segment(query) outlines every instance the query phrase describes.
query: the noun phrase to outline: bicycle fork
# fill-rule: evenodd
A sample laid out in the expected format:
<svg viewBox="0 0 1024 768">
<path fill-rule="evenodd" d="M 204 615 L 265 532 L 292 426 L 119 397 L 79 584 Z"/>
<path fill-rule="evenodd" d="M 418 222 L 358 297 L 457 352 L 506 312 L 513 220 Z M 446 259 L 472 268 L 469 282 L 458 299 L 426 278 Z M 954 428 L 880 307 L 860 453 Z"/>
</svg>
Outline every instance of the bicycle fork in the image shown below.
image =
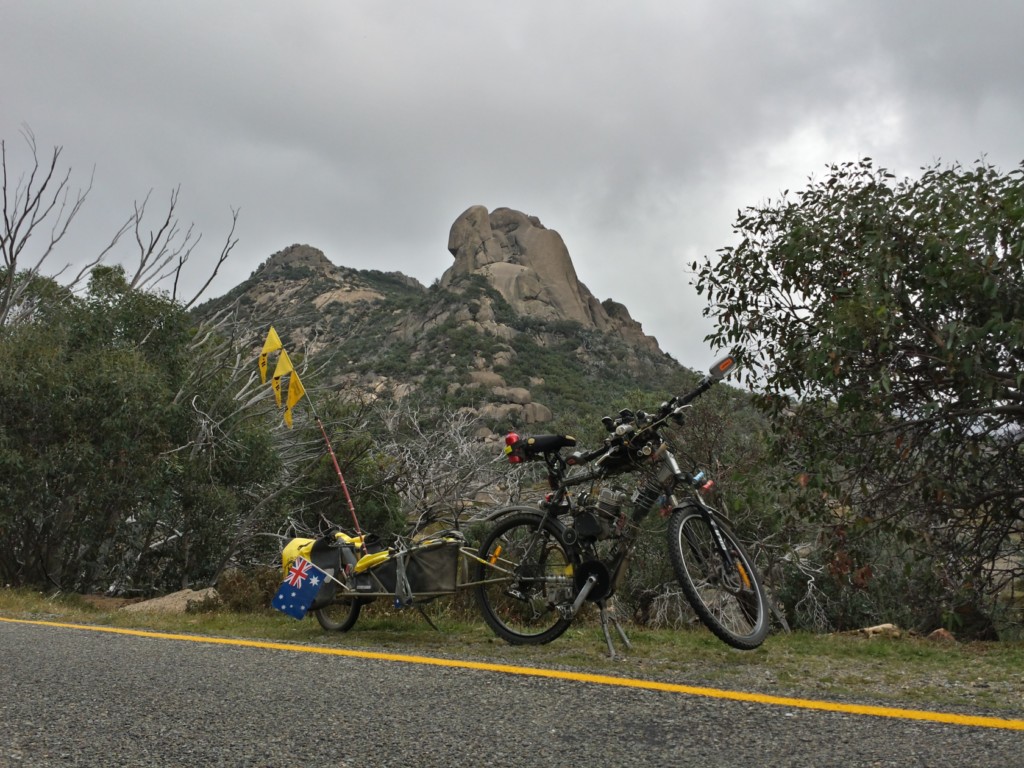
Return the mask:
<svg viewBox="0 0 1024 768">
<path fill-rule="evenodd" d="M 728 588 L 730 580 L 730 574 L 735 574 L 738 578 L 739 591 L 748 591 L 752 589 L 751 579 L 742 562 L 734 556 L 728 545 L 714 516 L 709 510 L 701 506 L 700 510 L 711 531 L 714 542 L 723 563 L 723 571 L 721 575 L 725 583 L 722 585 Z M 691 540 L 691 546 L 696 552 L 698 550 Z"/>
</svg>

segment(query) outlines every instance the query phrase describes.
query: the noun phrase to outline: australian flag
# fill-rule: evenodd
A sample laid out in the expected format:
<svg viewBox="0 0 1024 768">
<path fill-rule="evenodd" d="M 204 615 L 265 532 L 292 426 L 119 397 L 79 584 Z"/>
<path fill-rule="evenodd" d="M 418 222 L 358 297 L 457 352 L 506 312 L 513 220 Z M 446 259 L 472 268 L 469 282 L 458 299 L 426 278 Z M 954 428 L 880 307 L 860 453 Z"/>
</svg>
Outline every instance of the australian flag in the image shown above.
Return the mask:
<svg viewBox="0 0 1024 768">
<path fill-rule="evenodd" d="M 310 606 L 313 602 L 327 578 L 327 574 L 304 558 L 298 557 L 293 562 L 284 581 L 275 596 L 272 604 L 274 608 L 298 619 L 304 618 Z"/>
</svg>

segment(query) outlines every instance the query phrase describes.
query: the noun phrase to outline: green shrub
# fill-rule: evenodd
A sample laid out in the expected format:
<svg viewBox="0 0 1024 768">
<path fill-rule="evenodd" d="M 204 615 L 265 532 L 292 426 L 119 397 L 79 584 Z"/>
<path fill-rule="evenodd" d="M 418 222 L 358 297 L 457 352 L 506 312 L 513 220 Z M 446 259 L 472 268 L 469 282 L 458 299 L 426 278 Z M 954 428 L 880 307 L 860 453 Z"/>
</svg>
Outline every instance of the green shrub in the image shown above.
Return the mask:
<svg viewBox="0 0 1024 768">
<path fill-rule="evenodd" d="M 259 613 L 269 609 L 274 595 L 277 591 L 282 581 L 280 570 L 275 567 L 257 566 L 252 568 L 228 570 L 221 574 L 216 585 L 223 606 L 232 611 L 242 613 Z"/>
</svg>

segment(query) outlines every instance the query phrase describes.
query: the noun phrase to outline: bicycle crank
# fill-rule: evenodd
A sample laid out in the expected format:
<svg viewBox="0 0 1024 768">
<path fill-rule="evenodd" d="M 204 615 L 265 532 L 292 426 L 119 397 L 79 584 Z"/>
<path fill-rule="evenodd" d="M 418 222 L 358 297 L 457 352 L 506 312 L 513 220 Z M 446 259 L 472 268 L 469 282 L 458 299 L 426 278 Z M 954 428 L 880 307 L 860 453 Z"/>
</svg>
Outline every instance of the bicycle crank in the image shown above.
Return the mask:
<svg viewBox="0 0 1024 768">
<path fill-rule="evenodd" d="M 598 602 L 607 597 L 610 591 L 611 575 L 607 567 L 599 561 L 593 560 L 579 564 L 574 571 L 574 578 L 578 593 L 572 605 L 560 607 L 563 616 L 570 619 L 575 617 L 585 601 Z"/>
</svg>

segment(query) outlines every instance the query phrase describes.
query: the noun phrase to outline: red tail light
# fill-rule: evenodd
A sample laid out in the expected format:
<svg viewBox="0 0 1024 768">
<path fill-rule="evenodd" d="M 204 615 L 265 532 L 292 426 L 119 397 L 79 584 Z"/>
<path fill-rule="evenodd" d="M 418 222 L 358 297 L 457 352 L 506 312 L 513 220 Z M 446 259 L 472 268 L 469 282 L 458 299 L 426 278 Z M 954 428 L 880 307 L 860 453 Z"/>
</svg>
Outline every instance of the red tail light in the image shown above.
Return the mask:
<svg viewBox="0 0 1024 768">
<path fill-rule="evenodd" d="M 510 431 L 505 438 L 505 443 L 504 454 L 508 457 L 509 463 L 514 464 L 522 463 L 523 459 L 521 452 L 517 450 L 517 444 L 520 440 L 520 436 L 516 433 Z"/>
</svg>

